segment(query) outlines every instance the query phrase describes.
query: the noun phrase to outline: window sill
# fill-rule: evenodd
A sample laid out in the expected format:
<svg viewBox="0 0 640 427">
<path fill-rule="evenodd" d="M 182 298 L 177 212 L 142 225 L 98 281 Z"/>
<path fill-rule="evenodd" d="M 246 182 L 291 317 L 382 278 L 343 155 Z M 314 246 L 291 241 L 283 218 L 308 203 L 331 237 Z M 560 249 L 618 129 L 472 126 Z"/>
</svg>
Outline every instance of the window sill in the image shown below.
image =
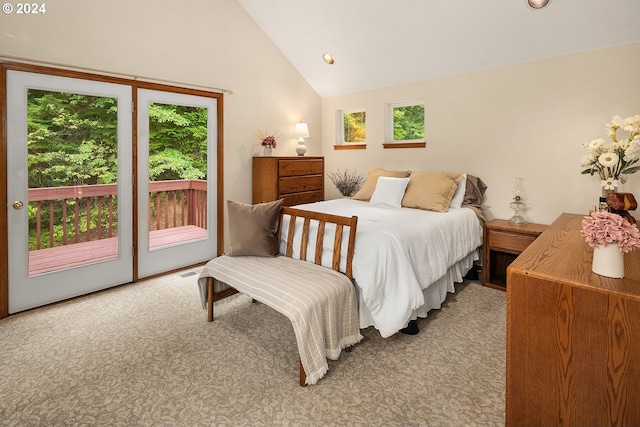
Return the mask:
<svg viewBox="0 0 640 427">
<path fill-rule="evenodd" d="M 426 142 L 396 142 L 392 143 L 384 143 L 383 146 L 384 149 L 405 148 L 425 148 L 426 146 Z"/>
<path fill-rule="evenodd" d="M 366 149 L 366 144 L 344 144 L 340 145 L 334 145 L 334 150 L 353 150 Z"/>
</svg>

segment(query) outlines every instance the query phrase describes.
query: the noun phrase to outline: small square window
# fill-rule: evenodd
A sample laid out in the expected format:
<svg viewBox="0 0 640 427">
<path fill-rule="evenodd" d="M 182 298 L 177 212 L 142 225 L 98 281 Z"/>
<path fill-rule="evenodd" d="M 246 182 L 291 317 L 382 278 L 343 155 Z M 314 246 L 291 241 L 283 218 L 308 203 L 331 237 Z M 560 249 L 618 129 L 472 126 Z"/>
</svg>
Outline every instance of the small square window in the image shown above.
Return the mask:
<svg viewBox="0 0 640 427">
<path fill-rule="evenodd" d="M 338 140 L 338 144 L 349 144 L 351 143 L 362 144 L 366 143 L 366 112 L 363 108 L 358 110 L 340 111 L 338 115 L 340 134 Z"/>
<path fill-rule="evenodd" d="M 388 105 L 389 129 L 389 133 L 388 137 L 390 142 L 421 142 L 425 141 L 425 105 L 423 101 L 411 101 L 413 102 L 394 103 Z"/>
</svg>

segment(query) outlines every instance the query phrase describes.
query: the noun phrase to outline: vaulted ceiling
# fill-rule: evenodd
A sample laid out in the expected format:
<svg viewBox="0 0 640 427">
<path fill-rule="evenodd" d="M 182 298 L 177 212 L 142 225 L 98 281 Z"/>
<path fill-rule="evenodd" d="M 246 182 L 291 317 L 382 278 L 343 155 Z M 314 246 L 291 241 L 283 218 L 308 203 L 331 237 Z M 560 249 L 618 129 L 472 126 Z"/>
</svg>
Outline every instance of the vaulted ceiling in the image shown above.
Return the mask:
<svg viewBox="0 0 640 427">
<path fill-rule="evenodd" d="M 640 0 L 551 0 L 544 9 L 532 9 L 525 0 L 238 0 L 242 6 L 304 77 L 320 96 L 327 97 L 413 82 L 633 43 L 640 42 Z M 321 59 L 324 52 L 335 56 L 335 63 L 329 66 Z M 625 64 L 609 64 L 614 68 Z"/>
</svg>

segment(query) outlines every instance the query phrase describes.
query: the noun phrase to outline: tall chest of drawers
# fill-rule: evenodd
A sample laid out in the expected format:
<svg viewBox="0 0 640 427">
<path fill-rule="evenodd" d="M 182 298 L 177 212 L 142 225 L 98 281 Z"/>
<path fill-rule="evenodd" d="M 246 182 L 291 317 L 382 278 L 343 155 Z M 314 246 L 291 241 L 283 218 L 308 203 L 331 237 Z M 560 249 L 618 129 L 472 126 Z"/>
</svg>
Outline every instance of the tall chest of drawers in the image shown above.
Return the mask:
<svg viewBox="0 0 640 427">
<path fill-rule="evenodd" d="M 320 201 L 324 200 L 324 156 L 274 157 L 253 157 L 252 176 L 253 183 L 252 185 L 253 203 L 267 202 L 284 198 L 284 205 L 289 206 Z"/>
</svg>

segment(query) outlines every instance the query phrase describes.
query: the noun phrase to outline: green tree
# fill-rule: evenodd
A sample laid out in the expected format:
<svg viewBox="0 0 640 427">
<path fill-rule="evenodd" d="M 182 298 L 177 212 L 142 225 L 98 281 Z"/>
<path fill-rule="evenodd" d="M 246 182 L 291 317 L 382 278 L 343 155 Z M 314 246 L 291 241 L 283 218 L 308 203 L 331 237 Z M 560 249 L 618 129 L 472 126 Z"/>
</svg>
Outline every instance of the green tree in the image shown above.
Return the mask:
<svg viewBox="0 0 640 427">
<path fill-rule="evenodd" d="M 345 131 L 344 140 L 346 142 L 366 142 L 366 114 L 365 110 L 360 112 L 346 113 L 342 116 L 344 116 L 344 133 Z"/>
<path fill-rule="evenodd" d="M 29 188 L 77 185 L 107 184 L 117 182 L 117 100 L 113 98 L 37 90 L 30 90 L 28 100 L 28 148 Z M 203 108 L 151 103 L 149 107 L 149 147 L 151 180 L 178 179 L 206 179 L 207 165 L 207 110 Z"/>
<path fill-rule="evenodd" d="M 149 158 L 150 168 L 149 177 L 152 181 L 184 179 L 206 179 L 207 173 L 207 110 L 203 108 L 152 103 L 149 107 L 150 132 L 149 141 Z"/>
<path fill-rule="evenodd" d="M 30 188 L 107 183 L 116 183 L 117 171 L 117 106 L 115 98 L 93 96 L 37 90 L 29 90 L 28 99 L 28 180 Z"/>
<path fill-rule="evenodd" d="M 393 112 L 394 118 L 394 140 L 397 141 L 413 140 L 424 139 L 424 104 L 399 107 L 394 108 Z"/>
<path fill-rule="evenodd" d="M 57 187 L 116 183 L 118 174 L 117 98 L 29 89 L 28 94 L 27 118 L 28 126 L 28 188 Z M 207 110 L 203 108 L 158 104 L 149 104 L 150 130 L 149 134 L 150 180 L 206 179 L 207 165 Z M 42 236 L 48 238 L 51 205 L 42 204 L 40 213 Z M 29 210 L 30 247 L 34 250 L 35 238 L 36 209 L 30 205 Z M 97 208 L 92 199 L 89 226 L 92 230 L 96 228 Z M 62 218 L 62 202 L 57 201 L 53 207 L 53 218 Z M 62 224 L 55 224 L 54 233 L 57 244 L 62 241 Z M 85 209 L 78 222 L 86 229 L 88 218 Z M 67 200 L 67 210 L 74 210 L 75 200 Z M 103 217 L 102 229 L 106 229 L 115 224 L 106 224 Z M 117 199 L 113 202 L 117 208 Z"/>
</svg>

